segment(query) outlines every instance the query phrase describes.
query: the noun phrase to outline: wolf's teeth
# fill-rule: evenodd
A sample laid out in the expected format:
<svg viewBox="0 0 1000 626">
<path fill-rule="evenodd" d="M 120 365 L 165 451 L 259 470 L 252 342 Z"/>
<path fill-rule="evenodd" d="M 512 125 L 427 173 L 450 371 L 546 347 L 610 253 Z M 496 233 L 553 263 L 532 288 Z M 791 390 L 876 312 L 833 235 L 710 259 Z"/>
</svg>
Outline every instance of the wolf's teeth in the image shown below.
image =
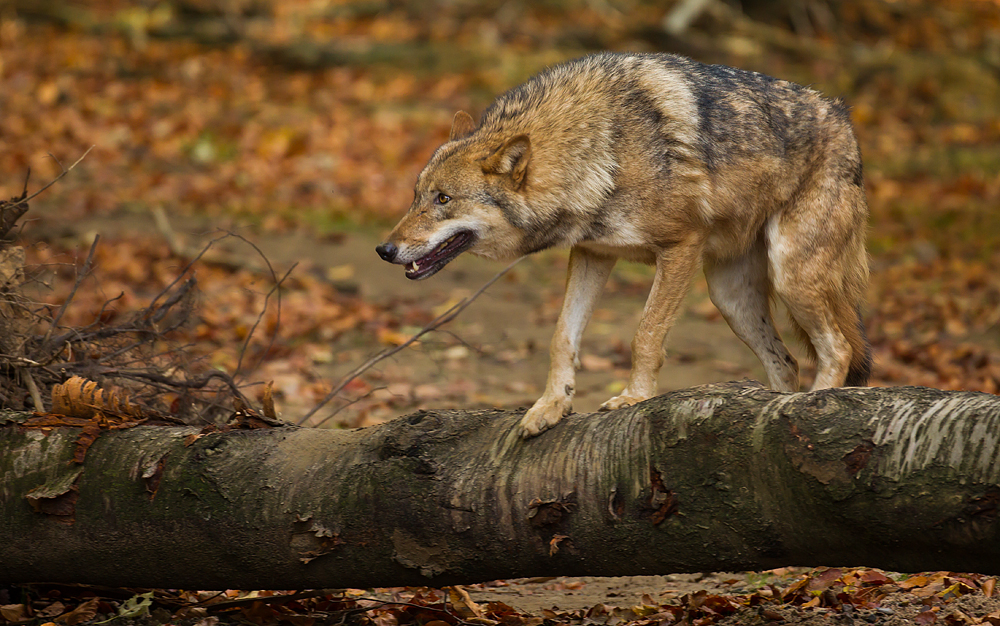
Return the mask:
<svg viewBox="0 0 1000 626">
<path fill-rule="evenodd" d="M 419 267 L 416 261 L 412 261 L 409 270 L 415 272 L 419 270 Z"/>
</svg>

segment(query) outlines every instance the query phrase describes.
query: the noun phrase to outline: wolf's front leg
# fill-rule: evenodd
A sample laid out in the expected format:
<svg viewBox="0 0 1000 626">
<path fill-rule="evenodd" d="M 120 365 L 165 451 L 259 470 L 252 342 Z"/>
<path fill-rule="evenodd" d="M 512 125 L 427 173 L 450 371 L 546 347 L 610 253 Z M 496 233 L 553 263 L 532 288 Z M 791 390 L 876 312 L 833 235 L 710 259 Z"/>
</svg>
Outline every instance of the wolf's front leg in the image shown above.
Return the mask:
<svg viewBox="0 0 1000 626">
<path fill-rule="evenodd" d="M 657 376 L 664 359 L 664 338 L 676 319 L 679 306 L 685 295 L 702 253 L 704 239 L 699 235 L 692 235 L 687 239 L 658 252 L 656 259 L 656 272 L 650 294 L 647 300 L 639 326 L 632 342 L 632 368 L 628 382 L 621 394 L 610 399 L 599 407 L 602 411 L 615 410 L 653 397 L 657 390 Z"/>
<path fill-rule="evenodd" d="M 550 369 L 544 394 L 527 412 L 520 422 L 520 433 L 523 438 L 530 438 L 553 426 L 565 415 L 571 411 L 572 399 L 575 389 L 575 373 L 582 334 L 589 320 L 594 307 L 615 263 L 615 258 L 600 256 L 576 246 L 570 253 L 566 293 L 550 349 Z"/>
</svg>

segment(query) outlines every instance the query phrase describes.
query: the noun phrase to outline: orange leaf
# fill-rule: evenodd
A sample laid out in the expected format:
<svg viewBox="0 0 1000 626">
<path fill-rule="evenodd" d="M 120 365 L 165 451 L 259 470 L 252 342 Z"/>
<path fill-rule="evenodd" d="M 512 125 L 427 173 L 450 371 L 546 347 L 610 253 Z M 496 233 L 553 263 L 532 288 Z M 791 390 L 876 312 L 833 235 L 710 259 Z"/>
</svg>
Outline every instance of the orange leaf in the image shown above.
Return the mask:
<svg viewBox="0 0 1000 626">
<path fill-rule="evenodd" d="M 929 577 L 921 575 L 912 576 L 903 581 L 899 582 L 898 585 L 901 589 L 907 590 L 913 588 L 926 586 L 930 581 Z"/>
<path fill-rule="evenodd" d="M 894 582 L 882 572 L 878 570 L 865 570 L 860 573 L 861 582 L 872 585 L 892 584 Z"/>
<path fill-rule="evenodd" d="M 984 595 L 988 598 L 992 597 L 994 590 L 996 582 L 996 578 L 988 578 L 981 583 L 981 588 Z"/>
</svg>

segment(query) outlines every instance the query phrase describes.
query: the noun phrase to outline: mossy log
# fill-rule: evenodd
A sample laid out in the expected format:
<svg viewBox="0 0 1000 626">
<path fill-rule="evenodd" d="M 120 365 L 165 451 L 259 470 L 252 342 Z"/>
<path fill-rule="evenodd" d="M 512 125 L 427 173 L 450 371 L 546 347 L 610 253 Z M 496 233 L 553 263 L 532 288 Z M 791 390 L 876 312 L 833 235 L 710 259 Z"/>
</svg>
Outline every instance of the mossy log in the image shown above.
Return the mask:
<svg viewBox="0 0 1000 626">
<path fill-rule="evenodd" d="M 856 388 L 804 393 L 776 393 L 751 383 L 727 383 L 676 391 L 620 411 L 570 416 L 553 429 L 525 442 L 517 437 L 518 411 L 423 411 L 376 427 L 347 431 L 288 427 L 200 434 L 197 428 L 142 426 L 100 433 L 82 460 L 76 454 L 81 429 L 27 429 L 8 415 L 0 434 L 0 582 L 72 582 L 135 587 L 280 589 L 455 584 L 502 578 L 553 575 L 628 575 L 763 569 L 788 565 L 868 565 L 897 571 L 948 570 L 1000 573 L 998 509 L 1000 502 L 1000 398 L 986 394 L 915 388 Z"/>
</svg>

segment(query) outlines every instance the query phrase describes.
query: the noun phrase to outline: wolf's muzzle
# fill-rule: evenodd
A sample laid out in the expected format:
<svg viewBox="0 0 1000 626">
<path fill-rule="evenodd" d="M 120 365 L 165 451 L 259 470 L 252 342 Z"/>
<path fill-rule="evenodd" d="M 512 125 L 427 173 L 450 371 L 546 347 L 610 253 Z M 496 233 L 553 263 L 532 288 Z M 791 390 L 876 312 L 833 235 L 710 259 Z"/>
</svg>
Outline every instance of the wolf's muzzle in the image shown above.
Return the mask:
<svg viewBox="0 0 1000 626">
<path fill-rule="evenodd" d="M 375 250 L 382 259 L 388 262 L 392 262 L 395 258 L 398 252 L 398 248 L 394 244 L 386 242 L 376 246 Z"/>
</svg>

